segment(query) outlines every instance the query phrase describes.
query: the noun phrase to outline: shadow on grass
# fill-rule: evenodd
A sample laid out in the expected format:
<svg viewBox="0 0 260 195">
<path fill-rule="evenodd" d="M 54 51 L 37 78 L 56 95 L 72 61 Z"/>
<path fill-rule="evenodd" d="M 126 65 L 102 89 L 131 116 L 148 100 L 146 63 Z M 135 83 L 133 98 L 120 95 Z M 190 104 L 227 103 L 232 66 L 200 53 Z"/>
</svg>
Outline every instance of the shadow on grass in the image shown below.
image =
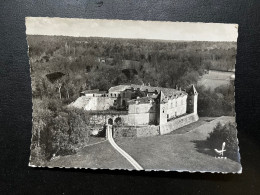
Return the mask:
<svg viewBox="0 0 260 195">
<path fill-rule="evenodd" d="M 223 141 L 221 140 L 216 140 L 216 142 L 212 142 L 212 140 L 196 140 L 192 141 L 195 145 L 196 150 L 201 153 L 214 157 L 220 157 L 220 155 L 216 153 L 216 152 L 214 149 L 222 150 L 221 149 Z M 238 151 L 238 148 L 233 148 L 228 145 L 227 145 L 225 149 L 226 149 L 223 156 L 228 158 L 229 159 L 236 162 L 240 163 L 239 159 L 240 159 Z"/>
<path fill-rule="evenodd" d="M 225 146 L 224 157 L 226 157 L 234 161 L 239 163 L 240 159 L 239 152 L 238 152 L 237 131 L 234 123 L 229 122 L 225 124 L 222 124 L 219 122 L 214 129 L 213 132 L 209 133 L 209 135 L 206 140 L 197 140 L 192 142 L 195 143 L 195 147 L 198 152 L 206 154 L 211 156 L 218 157 L 219 157 L 219 155 L 215 150 L 215 149 L 220 150 L 222 149 L 222 145 L 224 141 L 225 142 Z"/>
</svg>

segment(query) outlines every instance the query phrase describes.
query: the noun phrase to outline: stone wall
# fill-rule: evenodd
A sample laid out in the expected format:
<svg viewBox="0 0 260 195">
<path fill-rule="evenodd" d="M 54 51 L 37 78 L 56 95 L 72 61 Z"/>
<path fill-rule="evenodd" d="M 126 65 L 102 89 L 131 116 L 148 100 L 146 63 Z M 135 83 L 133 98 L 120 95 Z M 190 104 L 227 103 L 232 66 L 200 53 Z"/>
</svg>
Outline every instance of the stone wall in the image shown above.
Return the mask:
<svg viewBox="0 0 260 195">
<path fill-rule="evenodd" d="M 114 137 L 146 137 L 160 135 L 166 134 L 177 129 L 194 122 L 198 120 L 198 115 L 193 113 L 177 118 L 167 122 L 168 123 L 158 126 L 153 125 L 141 126 L 127 125 L 129 119 L 129 115 L 121 113 L 114 113 L 107 114 L 109 113 L 105 114 L 91 114 L 90 117 L 91 124 L 95 124 L 101 127 L 105 124 L 107 123 L 108 119 L 113 119 L 113 125 L 116 119 L 116 118 L 120 117 L 122 121 L 122 126 L 114 126 Z"/>
<path fill-rule="evenodd" d="M 144 137 L 155 136 L 160 134 L 159 127 L 160 126 L 150 125 L 149 126 L 141 127 L 137 128 L 137 137 Z"/>
<path fill-rule="evenodd" d="M 155 113 L 151 113 L 133 114 L 127 114 L 127 112 L 122 114 L 123 113 L 119 112 L 117 113 L 99 113 L 95 114 L 95 113 L 90 114 L 90 123 L 93 124 L 106 124 L 109 118 L 110 120 L 110 117 L 113 121 L 114 122 L 116 118 L 120 118 L 123 125 L 130 126 L 146 125 L 150 124 L 154 124 L 156 119 L 155 117 Z"/>
<path fill-rule="evenodd" d="M 113 129 L 113 136 L 114 138 L 127 137 L 137 137 L 137 131 L 136 127 L 132 126 L 122 126 L 118 127 L 114 126 Z"/>
<path fill-rule="evenodd" d="M 146 137 L 159 135 L 159 126 L 155 126 L 153 125 L 151 126 L 136 127 L 134 126 L 122 126 L 118 127 L 114 126 L 113 129 L 114 134 L 112 135 L 116 138 L 125 137 Z"/>
<path fill-rule="evenodd" d="M 187 115 L 171 120 L 173 121 L 168 121 L 166 124 L 160 125 L 160 133 L 161 135 L 166 134 L 172 132 L 172 131 L 177 129 L 194 122 L 198 120 L 199 118 L 197 114 L 192 113 Z"/>
<path fill-rule="evenodd" d="M 185 95 L 185 96 L 177 98 L 178 99 L 172 99 L 168 100 L 167 105 L 168 103 L 167 112 L 168 118 L 171 118 L 185 114 L 187 111 L 187 95 Z"/>
<path fill-rule="evenodd" d="M 87 105 L 84 108 L 84 110 L 108 110 L 112 105 L 113 107 L 114 102 L 117 98 L 115 97 L 92 97 L 89 101 Z"/>
<path fill-rule="evenodd" d="M 132 125 L 134 126 L 139 125 L 145 125 L 154 124 L 156 119 L 156 104 L 154 103 L 141 103 L 139 104 L 131 104 L 129 105 L 128 118 L 126 121 L 126 122 L 129 126 Z"/>
<path fill-rule="evenodd" d="M 108 123 L 108 119 L 113 119 L 113 125 L 115 121 L 118 117 L 119 118 L 121 119 L 121 123 L 124 124 L 128 122 L 128 117 L 127 112 L 122 112 L 124 111 L 118 112 L 107 112 L 109 111 L 102 113 L 104 112 L 92 111 L 94 112 L 89 112 L 89 119 L 91 124 L 94 124 L 103 125 Z"/>
</svg>

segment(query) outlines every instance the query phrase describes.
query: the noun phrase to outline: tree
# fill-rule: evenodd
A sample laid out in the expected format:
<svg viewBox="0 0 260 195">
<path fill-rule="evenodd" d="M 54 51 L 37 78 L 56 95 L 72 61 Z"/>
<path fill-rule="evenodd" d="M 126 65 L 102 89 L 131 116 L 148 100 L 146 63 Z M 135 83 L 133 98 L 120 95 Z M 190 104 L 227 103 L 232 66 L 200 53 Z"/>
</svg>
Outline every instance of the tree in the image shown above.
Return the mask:
<svg viewBox="0 0 260 195">
<path fill-rule="evenodd" d="M 221 148 L 223 142 L 227 143 L 226 144 L 226 150 L 224 153 L 224 155 L 233 160 L 237 161 L 239 160 L 238 155 L 238 151 L 237 132 L 236 127 L 234 123 L 229 122 L 223 125 L 219 122 L 212 132 L 209 135 L 209 136 L 206 141 L 208 144 L 209 148 L 210 148 L 213 150 L 217 148 Z"/>
</svg>

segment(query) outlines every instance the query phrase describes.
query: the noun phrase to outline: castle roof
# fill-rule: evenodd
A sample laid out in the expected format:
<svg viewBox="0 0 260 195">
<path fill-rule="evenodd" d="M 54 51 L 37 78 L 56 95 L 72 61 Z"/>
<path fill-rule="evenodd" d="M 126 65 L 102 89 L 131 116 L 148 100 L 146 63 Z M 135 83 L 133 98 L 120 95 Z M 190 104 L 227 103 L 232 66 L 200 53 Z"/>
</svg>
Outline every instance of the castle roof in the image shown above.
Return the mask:
<svg viewBox="0 0 260 195">
<path fill-rule="evenodd" d="M 194 95 L 198 94 L 198 93 L 194 85 L 192 85 L 188 91 L 187 91 L 189 95 Z"/>
<path fill-rule="evenodd" d="M 135 99 L 129 100 L 128 103 L 131 104 L 135 104 L 136 102 L 137 100 L 138 102 L 138 104 L 143 104 L 150 103 L 151 99 L 153 101 L 155 98 L 151 96 L 147 96 L 149 97 L 142 97 Z"/>
<path fill-rule="evenodd" d="M 129 89 L 134 88 L 132 89 L 136 90 L 140 89 L 140 91 L 148 91 L 150 93 L 156 93 L 154 92 L 160 93 L 162 91 L 165 96 L 180 95 L 187 95 L 187 93 L 183 91 L 171 88 L 156 87 L 141 85 L 129 84 L 131 85 L 120 85 L 112 87 L 109 90 L 109 92 L 121 92 L 126 90 Z"/>
<path fill-rule="evenodd" d="M 99 89 L 94 89 L 92 90 L 87 90 L 80 92 L 83 94 L 103 94 L 107 92 L 105 91 L 99 91 Z"/>
</svg>

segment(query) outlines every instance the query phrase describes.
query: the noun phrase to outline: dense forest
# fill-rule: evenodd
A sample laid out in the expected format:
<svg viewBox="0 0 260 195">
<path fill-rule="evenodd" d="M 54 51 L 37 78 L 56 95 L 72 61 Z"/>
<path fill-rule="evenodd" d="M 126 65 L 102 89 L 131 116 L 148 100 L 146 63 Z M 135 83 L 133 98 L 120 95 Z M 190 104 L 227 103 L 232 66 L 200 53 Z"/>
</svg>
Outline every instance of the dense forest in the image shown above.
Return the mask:
<svg viewBox="0 0 260 195">
<path fill-rule="evenodd" d="M 233 70 L 235 65 L 236 43 L 232 42 L 171 42 L 151 40 L 135 40 L 121 39 L 99 38 L 83 38 L 67 37 L 45 36 L 28 36 L 29 51 L 31 68 L 33 96 L 38 97 L 46 96 L 55 97 L 55 84 L 51 85 L 47 80 L 46 75 L 54 72 L 61 72 L 66 75 L 61 79 L 59 79 L 61 96 L 65 98 L 76 98 L 80 90 L 97 88 L 101 90 L 108 90 L 111 86 L 128 83 L 145 84 L 149 84 L 153 86 L 172 87 L 178 86 L 185 88 L 191 84 L 196 84 L 204 69 L 227 70 Z M 126 72 L 134 68 L 134 75 L 130 76 Z"/>
<path fill-rule="evenodd" d="M 77 147 L 81 144 L 86 142 L 88 134 L 82 135 L 82 129 L 85 129 L 88 122 L 86 115 L 80 111 L 66 109 L 66 105 L 77 99 L 81 90 L 92 89 L 108 90 L 111 86 L 131 83 L 174 88 L 177 86 L 185 89 L 192 84 L 196 85 L 201 76 L 205 73 L 205 70 L 210 69 L 226 71 L 231 71 L 235 69 L 236 46 L 236 42 L 193 42 L 146 40 L 119 39 L 88 37 L 90 38 L 57 36 L 51 36 L 29 35 L 27 39 L 29 47 L 29 56 L 31 68 L 32 89 L 33 101 L 33 121 L 34 134 L 32 147 L 40 150 L 32 150 L 35 154 L 34 156 L 44 155 L 44 159 L 56 153 L 65 153 L 68 151 L 72 151 L 76 148 L 66 148 L 69 146 L 73 146 Z M 211 116 L 234 115 L 234 83 L 230 83 L 230 86 L 223 87 L 219 87 L 213 90 L 207 89 L 206 86 L 196 86 L 199 93 L 198 108 L 198 112 L 200 116 Z"/>
</svg>

